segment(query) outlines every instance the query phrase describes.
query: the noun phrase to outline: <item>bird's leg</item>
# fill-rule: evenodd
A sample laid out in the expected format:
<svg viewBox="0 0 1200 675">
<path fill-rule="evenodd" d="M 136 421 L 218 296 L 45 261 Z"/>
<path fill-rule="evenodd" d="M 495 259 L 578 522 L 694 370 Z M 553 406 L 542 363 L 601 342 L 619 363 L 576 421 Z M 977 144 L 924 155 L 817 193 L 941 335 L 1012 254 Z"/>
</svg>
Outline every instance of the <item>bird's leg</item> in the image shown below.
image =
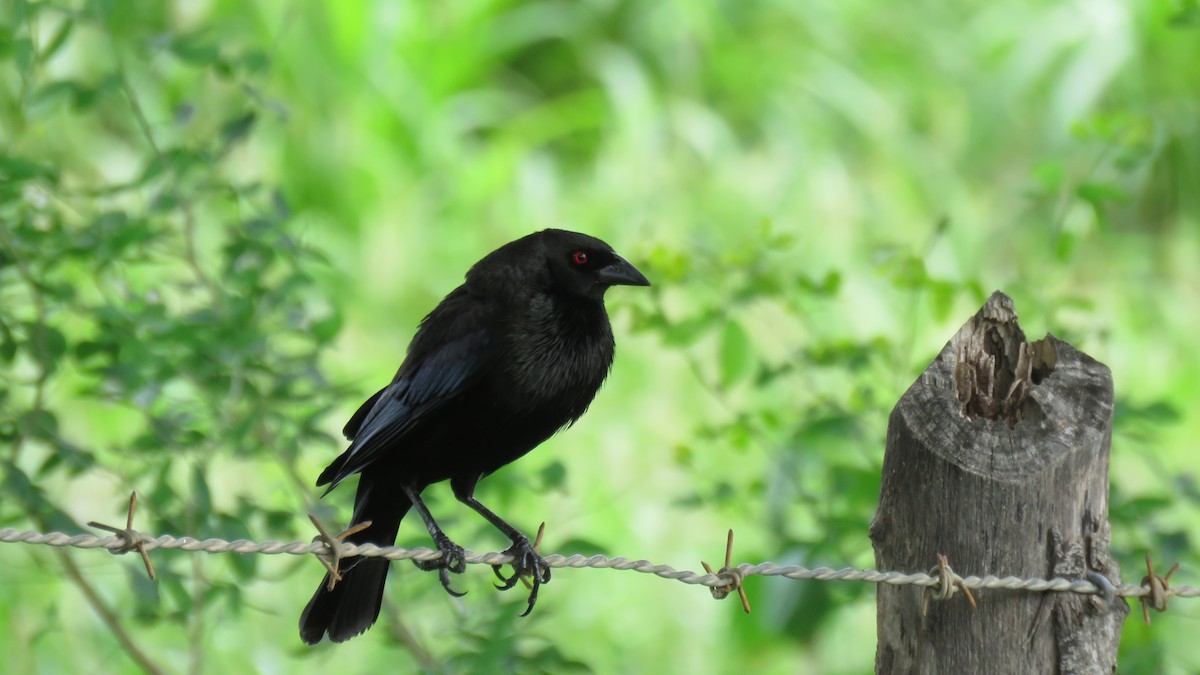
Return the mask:
<svg viewBox="0 0 1200 675">
<path fill-rule="evenodd" d="M 420 498 L 419 491 L 404 485 L 402 489 L 410 500 L 425 524 L 437 548 L 443 555 L 440 559 L 425 561 L 412 560 L 414 564 L 420 569 L 425 571 L 438 570 L 441 583 L 447 592 L 456 597 L 460 597 L 466 593 L 456 591 L 451 588 L 449 572 L 460 574 L 465 571 L 465 550 L 449 539 L 437 524 L 429 510 Z"/>
<path fill-rule="evenodd" d="M 521 616 L 526 616 L 531 612 L 537 600 L 540 585 L 550 581 L 551 571 L 547 563 L 538 553 L 528 538 L 470 495 L 459 495 L 459 499 L 485 518 L 509 538 L 513 544 L 503 552 L 514 557 L 512 562 L 513 574 L 506 578 L 500 571 L 502 566 L 493 564 L 493 571 L 504 584 L 497 584 L 497 589 L 504 590 L 512 589 L 521 578 L 530 577 L 532 586 L 527 608 Z"/>
</svg>

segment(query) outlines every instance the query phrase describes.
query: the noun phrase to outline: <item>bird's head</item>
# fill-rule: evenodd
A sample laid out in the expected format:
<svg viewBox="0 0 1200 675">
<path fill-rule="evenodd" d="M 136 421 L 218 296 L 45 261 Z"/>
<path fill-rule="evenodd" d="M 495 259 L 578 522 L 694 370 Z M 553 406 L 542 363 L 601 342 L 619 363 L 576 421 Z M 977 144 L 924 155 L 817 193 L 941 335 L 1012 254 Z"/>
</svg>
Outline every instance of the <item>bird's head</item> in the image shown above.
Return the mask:
<svg viewBox="0 0 1200 675">
<path fill-rule="evenodd" d="M 649 282 L 643 274 L 630 263 L 617 254 L 608 244 L 599 239 L 584 234 L 561 230 L 546 230 L 537 234 L 543 238 L 545 258 L 556 287 L 570 295 L 600 300 L 608 288 L 615 285 L 650 286 Z"/>
<path fill-rule="evenodd" d="M 650 282 L 639 270 L 620 256 L 604 241 L 585 234 L 562 230 L 548 229 L 527 236 L 505 245 L 479 262 L 468 275 L 468 280 L 477 284 L 504 283 L 504 279 L 523 278 L 548 290 L 583 299 L 602 301 L 605 291 L 613 285 L 649 286 Z"/>
</svg>

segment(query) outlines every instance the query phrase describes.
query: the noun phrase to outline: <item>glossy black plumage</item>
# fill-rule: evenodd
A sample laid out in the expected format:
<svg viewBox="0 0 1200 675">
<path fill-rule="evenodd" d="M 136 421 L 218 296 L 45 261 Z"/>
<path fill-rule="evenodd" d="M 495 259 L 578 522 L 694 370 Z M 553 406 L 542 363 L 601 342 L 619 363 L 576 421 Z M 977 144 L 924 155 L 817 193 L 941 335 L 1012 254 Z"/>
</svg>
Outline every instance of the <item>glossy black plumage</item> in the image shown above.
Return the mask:
<svg viewBox="0 0 1200 675">
<path fill-rule="evenodd" d="M 614 340 L 603 302 L 604 291 L 612 285 L 649 285 L 645 277 L 598 238 L 560 230 L 546 230 L 509 243 L 480 260 L 467 274 L 465 283 L 450 293 L 422 322 L 393 381 L 361 406 L 343 430 L 352 445 L 323 471 L 317 482 L 331 490 L 350 475 L 360 474 L 353 524 L 371 519 L 373 525 L 347 540 L 392 545 L 402 516 L 415 506 L 444 558 L 422 568 L 436 570 L 449 591 L 449 572 L 462 572 L 462 550 L 442 533 L 419 497 L 422 488 L 448 479 L 457 498 L 485 517 L 513 540 L 514 572 L 502 588 L 510 588 L 525 574 L 533 577 L 532 609 L 539 583 L 549 580 L 549 572 L 526 538 L 472 497 L 477 480 L 520 457 L 584 413 L 607 375 L 613 359 Z M 388 567 L 387 560 L 343 559 L 343 579 L 329 591 L 324 580 L 303 612 L 299 628 L 304 641 L 313 645 L 326 634 L 337 643 L 362 633 L 377 620 Z"/>
</svg>

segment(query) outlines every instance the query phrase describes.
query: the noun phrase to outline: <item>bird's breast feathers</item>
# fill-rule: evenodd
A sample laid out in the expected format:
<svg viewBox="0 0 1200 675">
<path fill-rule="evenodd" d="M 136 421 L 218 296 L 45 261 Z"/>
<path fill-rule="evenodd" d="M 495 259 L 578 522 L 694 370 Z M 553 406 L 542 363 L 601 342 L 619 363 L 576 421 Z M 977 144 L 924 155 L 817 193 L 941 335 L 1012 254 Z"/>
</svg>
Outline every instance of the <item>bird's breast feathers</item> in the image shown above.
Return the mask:
<svg viewBox="0 0 1200 675">
<path fill-rule="evenodd" d="M 572 421 L 584 412 L 609 372 L 614 354 L 614 341 L 610 325 L 602 306 L 565 307 L 551 299 L 542 298 L 532 302 L 527 315 L 515 323 L 509 334 L 507 362 L 513 376 L 515 404 L 520 408 L 561 408 L 567 418 L 562 420 L 564 424 Z"/>
</svg>

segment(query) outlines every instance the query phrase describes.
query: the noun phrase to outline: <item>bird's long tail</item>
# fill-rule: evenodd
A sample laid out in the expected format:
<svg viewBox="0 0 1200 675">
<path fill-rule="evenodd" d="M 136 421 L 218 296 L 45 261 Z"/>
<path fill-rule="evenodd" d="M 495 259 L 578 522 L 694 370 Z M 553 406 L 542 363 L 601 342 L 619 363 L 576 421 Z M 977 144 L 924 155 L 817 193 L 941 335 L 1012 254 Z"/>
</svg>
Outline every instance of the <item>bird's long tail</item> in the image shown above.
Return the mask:
<svg viewBox="0 0 1200 675">
<path fill-rule="evenodd" d="M 342 642 L 361 634 L 373 625 L 379 616 L 389 564 L 388 560 L 381 558 L 363 558 L 355 556 L 340 560 L 341 579 L 332 590 L 328 590 L 329 574 L 323 580 L 301 615 L 299 627 L 302 640 L 309 645 L 318 643 L 327 632 L 332 642 Z M 373 524 L 365 530 L 349 536 L 346 540 L 355 544 L 372 543 L 382 546 L 394 545 L 400 521 L 411 507 L 411 502 L 402 490 L 379 484 L 372 475 L 364 474 L 360 478 L 352 524 L 370 520 Z"/>
</svg>

